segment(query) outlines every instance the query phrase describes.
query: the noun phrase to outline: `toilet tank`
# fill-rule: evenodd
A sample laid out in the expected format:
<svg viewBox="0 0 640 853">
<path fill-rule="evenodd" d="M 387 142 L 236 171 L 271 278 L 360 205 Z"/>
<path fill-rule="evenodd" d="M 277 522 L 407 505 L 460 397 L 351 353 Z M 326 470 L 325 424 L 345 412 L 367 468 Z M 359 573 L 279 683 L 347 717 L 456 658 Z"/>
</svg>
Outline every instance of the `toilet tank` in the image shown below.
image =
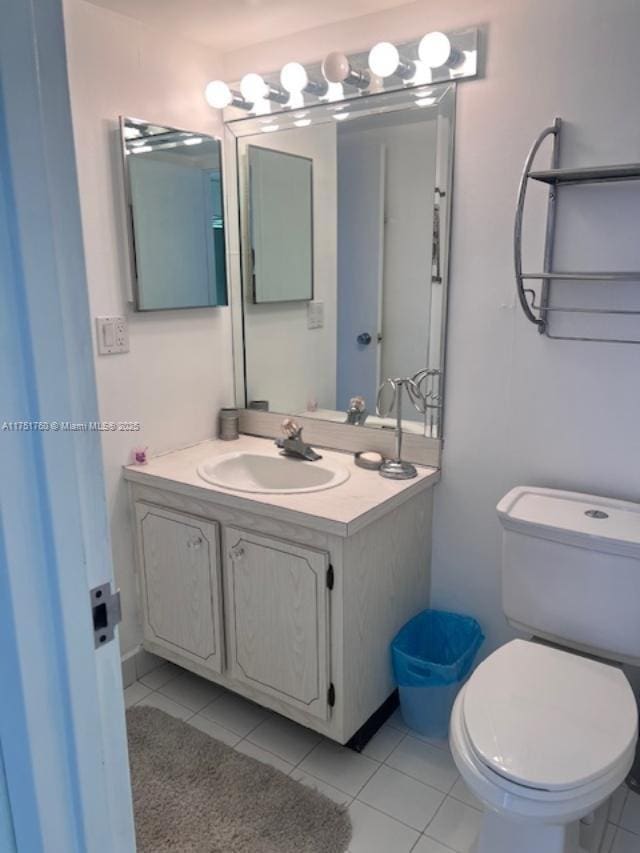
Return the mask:
<svg viewBox="0 0 640 853">
<path fill-rule="evenodd" d="M 582 494 L 535 487 L 516 487 L 498 503 L 497 510 L 503 528 L 502 545 L 502 605 L 507 619 L 513 626 L 531 634 L 616 661 L 640 665 L 640 504 Z"/>
</svg>

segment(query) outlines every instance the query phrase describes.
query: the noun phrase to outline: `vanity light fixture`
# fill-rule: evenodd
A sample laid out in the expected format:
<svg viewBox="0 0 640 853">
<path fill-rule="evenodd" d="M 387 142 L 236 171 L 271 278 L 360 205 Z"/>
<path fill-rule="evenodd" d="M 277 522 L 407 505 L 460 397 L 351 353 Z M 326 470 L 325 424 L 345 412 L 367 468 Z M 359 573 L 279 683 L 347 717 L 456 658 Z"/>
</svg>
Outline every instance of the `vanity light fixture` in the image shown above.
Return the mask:
<svg viewBox="0 0 640 853">
<path fill-rule="evenodd" d="M 476 59 L 474 54 L 469 51 L 462 51 L 462 59 L 452 70 L 453 77 L 461 77 L 471 73 L 472 68 L 475 68 Z"/>
<path fill-rule="evenodd" d="M 419 43 L 418 48 L 418 54 L 421 61 L 430 68 L 440 68 L 444 66 L 454 68 L 462 62 L 464 58 L 458 50 L 453 47 L 450 40 L 446 34 L 436 31 L 425 34 Z"/>
<path fill-rule="evenodd" d="M 240 93 L 234 92 L 223 80 L 213 80 L 206 85 L 205 90 L 205 99 L 210 106 L 217 109 L 223 109 L 231 105 L 248 110 L 252 109 L 253 103 L 245 100 Z"/>
<path fill-rule="evenodd" d="M 389 42 L 380 42 L 373 47 L 369 53 L 368 61 L 369 67 L 374 74 L 382 79 L 392 76 L 397 76 L 404 80 L 409 80 L 415 76 L 417 69 L 415 61 L 402 58 L 396 46 Z"/>
<path fill-rule="evenodd" d="M 284 104 L 289 101 L 289 93 L 278 87 L 268 84 L 261 75 L 251 72 L 243 76 L 240 84 L 240 88 L 242 96 L 246 100 L 255 104 L 261 100 L 273 101 L 277 103 Z"/>
<path fill-rule="evenodd" d="M 341 84 L 345 83 L 361 90 L 367 89 L 371 82 L 370 75 L 366 72 L 359 71 L 352 66 L 347 56 L 343 53 L 335 51 L 329 54 L 324 60 L 322 64 L 322 72 L 327 81 L 334 84 Z"/>
<path fill-rule="evenodd" d="M 319 81 L 310 80 L 307 72 L 304 66 L 297 62 L 288 62 L 282 69 L 280 75 L 280 80 L 283 88 L 292 95 L 299 95 L 305 92 L 321 97 L 325 96 L 328 91 L 328 83 L 325 81 Z"/>
<path fill-rule="evenodd" d="M 325 100 L 330 103 L 342 101 L 345 97 L 344 88 L 341 83 L 333 83 L 329 82 L 327 94 L 320 100 Z"/>
<path fill-rule="evenodd" d="M 421 87 L 474 77 L 478 72 L 478 29 L 469 29 L 450 32 L 431 31 L 418 38 L 396 44 L 383 40 L 366 51 L 347 54 L 341 51 L 330 52 L 322 62 L 306 64 L 296 61 L 285 62 L 278 71 L 261 74 L 251 72 L 244 75 L 238 84 L 232 84 L 240 91 L 235 91 L 223 80 L 212 80 L 206 88 L 205 97 L 210 105 L 219 109 L 240 108 L 258 117 L 285 112 L 290 113 L 289 124 L 300 118 L 295 112 L 308 107 L 324 105 L 331 110 L 332 104 L 363 96 L 376 95 L 404 89 L 417 93 Z"/>
</svg>

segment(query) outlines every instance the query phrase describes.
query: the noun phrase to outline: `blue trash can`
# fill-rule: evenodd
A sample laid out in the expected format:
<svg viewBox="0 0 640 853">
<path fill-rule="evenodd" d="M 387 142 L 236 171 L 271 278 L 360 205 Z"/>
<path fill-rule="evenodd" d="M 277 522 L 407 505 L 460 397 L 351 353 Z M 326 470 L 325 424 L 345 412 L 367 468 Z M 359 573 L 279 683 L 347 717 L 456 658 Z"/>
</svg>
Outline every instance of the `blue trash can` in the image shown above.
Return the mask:
<svg viewBox="0 0 640 853">
<path fill-rule="evenodd" d="M 485 638 L 478 622 L 471 617 L 437 610 L 425 610 L 409 621 L 394 638 L 391 647 L 394 674 L 399 690 L 402 717 L 410 728 L 428 737 L 439 739 L 447 737 L 451 710 L 458 691 L 469 674 L 477 652 Z"/>
</svg>

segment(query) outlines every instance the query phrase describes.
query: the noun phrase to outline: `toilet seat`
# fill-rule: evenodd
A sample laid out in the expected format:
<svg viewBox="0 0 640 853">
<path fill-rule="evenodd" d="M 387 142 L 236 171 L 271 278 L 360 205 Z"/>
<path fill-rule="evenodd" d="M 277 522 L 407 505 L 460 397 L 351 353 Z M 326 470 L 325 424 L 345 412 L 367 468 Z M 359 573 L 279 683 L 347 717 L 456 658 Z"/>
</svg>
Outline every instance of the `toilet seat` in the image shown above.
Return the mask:
<svg viewBox="0 0 640 853">
<path fill-rule="evenodd" d="M 504 780 L 504 787 L 535 799 L 561 799 L 572 792 L 587 792 L 628 762 L 634 751 L 638 726 L 636 701 L 626 677 L 618 668 L 568 652 L 522 640 L 514 640 L 497 650 L 478 667 L 464 689 L 460 719 L 469 749 L 492 777 Z"/>
</svg>

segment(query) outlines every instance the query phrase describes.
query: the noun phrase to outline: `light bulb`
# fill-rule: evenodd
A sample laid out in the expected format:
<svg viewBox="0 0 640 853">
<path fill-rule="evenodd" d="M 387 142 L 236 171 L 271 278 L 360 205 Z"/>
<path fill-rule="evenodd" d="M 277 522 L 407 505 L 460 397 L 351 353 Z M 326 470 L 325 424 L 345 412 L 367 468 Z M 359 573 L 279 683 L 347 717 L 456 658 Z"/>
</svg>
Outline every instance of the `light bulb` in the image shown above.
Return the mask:
<svg viewBox="0 0 640 853">
<path fill-rule="evenodd" d="M 215 80 L 208 83 L 205 89 L 204 95 L 207 102 L 211 107 L 218 109 L 222 109 L 228 106 L 232 102 L 233 98 L 230 88 L 224 81 L 219 80 Z"/>
<path fill-rule="evenodd" d="M 432 68 L 438 68 L 444 66 L 450 58 L 452 53 L 452 49 L 450 40 L 444 33 L 435 31 L 427 34 L 421 39 L 418 48 L 418 53 L 421 60 L 427 65 Z"/>
<path fill-rule="evenodd" d="M 326 95 L 321 99 L 330 102 L 336 102 L 344 99 L 345 95 L 343 86 L 339 83 L 328 83 L 328 87 Z"/>
<path fill-rule="evenodd" d="M 329 83 L 343 83 L 349 75 L 351 69 L 349 61 L 345 54 L 335 51 L 328 54 L 322 65 L 322 71 L 324 75 Z"/>
<path fill-rule="evenodd" d="M 255 103 L 267 96 L 269 89 L 262 76 L 256 73 L 249 73 L 244 75 L 240 83 L 240 90 L 243 97 L 250 102 Z"/>
<path fill-rule="evenodd" d="M 281 69 L 280 80 L 282 85 L 290 94 L 298 94 L 302 92 L 307 85 L 309 81 L 308 75 L 304 66 L 296 62 L 289 62 Z"/>
<path fill-rule="evenodd" d="M 392 76 L 396 71 L 400 62 L 400 56 L 396 47 L 391 42 L 380 42 L 373 47 L 369 53 L 368 61 L 369 67 L 373 73 L 382 78 Z"/>
<path fill-rule="evenodd" d="M 199 145 L 203 143 L 203 139 L 200 137 L 190 137 L 183 140 L 183 144 L 189 146 Z"/>
<path fill-rule="evenodd" d="M 261 98 L 254 103 L 252 110 L 256 116 L 267 115 L 271 114 L 271 105 L 270 101 L 264 98 Z"/>
<path fill-rule="evenodd" d="M 327 81 L 331 84 L 346 83 L 355 87 L 361 90 L 367 89 L 371 81 L 368 73 L 362 72 L 352 67 L 347 56 L 340 52 L 336 51 L 329 54 L 322 63 L 322 72 Z"/>
</svg>

